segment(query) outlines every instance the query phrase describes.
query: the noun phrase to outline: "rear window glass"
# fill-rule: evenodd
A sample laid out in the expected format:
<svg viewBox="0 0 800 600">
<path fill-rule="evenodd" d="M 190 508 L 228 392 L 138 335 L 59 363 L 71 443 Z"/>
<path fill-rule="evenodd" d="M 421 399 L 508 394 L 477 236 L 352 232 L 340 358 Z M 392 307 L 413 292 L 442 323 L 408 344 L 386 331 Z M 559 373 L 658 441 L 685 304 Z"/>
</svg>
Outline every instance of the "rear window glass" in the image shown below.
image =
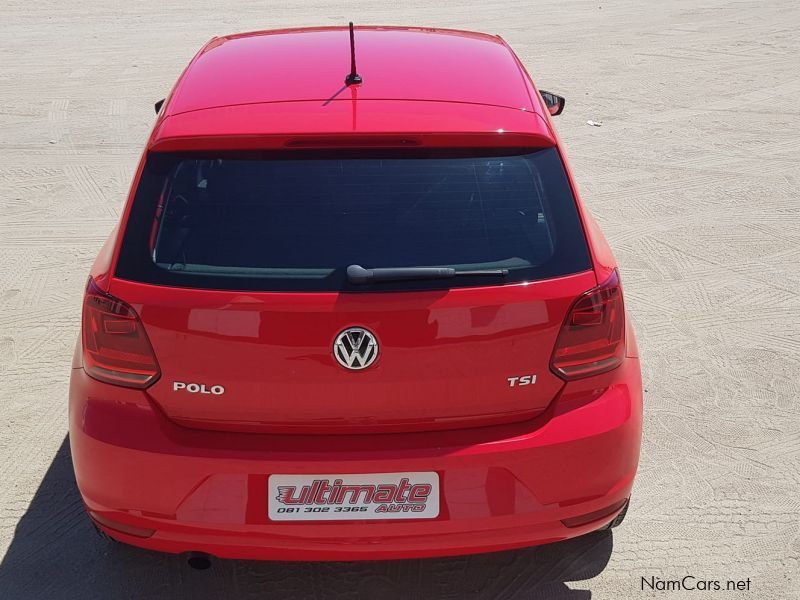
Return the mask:
<svg viewBox="0 0 800 600">
<path fill-rule="evenodd" d="M 314 291 L 424 289 L 507 284 L 566 275 L 591 268 L 586 242 L 562 162 L 555 148 L 495 154 L 483 150 L 428 154 L 408 150 L 401 154 L 293 153 L 250 155 L 149 155 L 139 184 L 124 238 L 117 275 L 125 279 L 172 286 L 217 289 Z M 377 282 L 359 286 L 348 282 L 345 269 L 354 263 L 367 269 L 407 267 L 450 267 L 459 270 L 508 269 L 505 277 L 481 275 L 438 280 Z"/>
</svg>

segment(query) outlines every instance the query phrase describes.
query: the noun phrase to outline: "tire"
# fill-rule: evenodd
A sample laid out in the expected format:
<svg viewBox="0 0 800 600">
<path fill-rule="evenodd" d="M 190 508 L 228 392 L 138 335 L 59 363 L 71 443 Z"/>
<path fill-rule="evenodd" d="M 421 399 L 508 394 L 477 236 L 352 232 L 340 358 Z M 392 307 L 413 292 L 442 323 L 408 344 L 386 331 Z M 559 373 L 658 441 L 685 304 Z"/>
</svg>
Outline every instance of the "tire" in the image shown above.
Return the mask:
<svg viewBox="0 0 800 600">
<path fill-rule="evenodd" d="M 621 525 L 624 520 L 627 513 L 630 502 L 630 498 L 624 506 L 618 515 L 607 525 L 605 529 L 613 529 Z"/>
<path fill-rule="evenodd" d="M 113 544 L 119 543 L 117 541 L 106 533 L 92 521 L 93 528 L 98 536 L 104 543 Z"/>
</svg>

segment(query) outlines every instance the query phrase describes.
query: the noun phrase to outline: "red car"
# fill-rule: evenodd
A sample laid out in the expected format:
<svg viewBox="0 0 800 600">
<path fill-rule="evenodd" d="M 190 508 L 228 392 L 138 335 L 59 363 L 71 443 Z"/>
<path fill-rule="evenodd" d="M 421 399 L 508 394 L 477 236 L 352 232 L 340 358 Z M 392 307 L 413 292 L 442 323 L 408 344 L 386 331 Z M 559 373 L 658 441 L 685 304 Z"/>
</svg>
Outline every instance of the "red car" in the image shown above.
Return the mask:
<svg viewBox="0 0 800 600">
<path fill-rule="evenodd" d="M 357 560 L 467 554 L 554 542 L 618 524 L 626 512 L 639 457 L 642 411 L 640 364 L 614 259 L 597 225 L 580 202 L 550 117 L 563 109 L 563 98 L 537 89 L 510 47 L 500 37 L 438 28 L 335 27 L 258 32 L 211 39 L 194 58 L 159 111 L 121 220 L 92 267 L 83 305 L 82 335 L 73 364 L 70 393 L 70 441 L 77 482 L 89 515 L 101 532 L 121 542 L 160 551 L 252 559 Z"/>
</svg>

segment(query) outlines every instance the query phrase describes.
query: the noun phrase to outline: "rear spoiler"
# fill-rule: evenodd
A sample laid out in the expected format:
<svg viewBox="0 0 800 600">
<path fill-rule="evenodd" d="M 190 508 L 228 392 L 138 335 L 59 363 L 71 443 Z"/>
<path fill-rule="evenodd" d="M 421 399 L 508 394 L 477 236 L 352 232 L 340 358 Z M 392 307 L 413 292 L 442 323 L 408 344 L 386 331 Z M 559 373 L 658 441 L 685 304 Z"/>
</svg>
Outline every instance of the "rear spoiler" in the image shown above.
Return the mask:
<svg viewBox="0 0 800 600">
<path fill-rule="evenodd" d="M 266 103 L 218 107 L 165 116 L 159 119 L 148 144 L 149 151 L 196 151 L 342 147 L 349 148 L 448 147 L 551 147 L 557 144 L 543 116 L 521 109 L 460 103 L 416 101 L 383 101 L 366 100 L 354 104 L 349 101 L 332 102 L 324 107 L 317 101 Z"/>
<path fill-rule="evenodd" d="M 163 138 L 150 145 L 149 150 L 154 152 L 255 150 L 361 148 L 383 148 L 388 149 L 421 147 L 436 148 L 538 148 L 551 147 L 556 144 L 550 139 L 536 135 L 512 133 L 507 134 L 463 133 L 457 134 L 447 133 L 426 134 L 415 136 L 394 137 L 383 135 L 361 136 L 332 135 L 323 137 L 319 136 L 272 136 L 256 135 L 194 136 Z"/>
</svg>

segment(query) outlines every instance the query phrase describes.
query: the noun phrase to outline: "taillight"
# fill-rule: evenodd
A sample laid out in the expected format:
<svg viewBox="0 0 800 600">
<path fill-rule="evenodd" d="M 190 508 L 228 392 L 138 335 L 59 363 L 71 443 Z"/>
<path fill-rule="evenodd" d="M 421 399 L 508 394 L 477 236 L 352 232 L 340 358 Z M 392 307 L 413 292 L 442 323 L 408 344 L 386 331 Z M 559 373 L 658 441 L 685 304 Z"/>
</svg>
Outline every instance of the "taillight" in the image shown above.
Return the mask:
<svg viewBox="0 0 800 600">
<path fill-rule="evenodd" d="M 144 388 L 156 381 L 160 374 L 159 366 L 143 326 L 136 312 L 124 302 L 100 290 L 90 277 L 85 294 L 83 309 L 83 329 L 82 333 L 84 370 L 92 377 L 107 383 L 129 387 Z"/>
<path fill-rule="evenodd" d="M 625 320 L 622 291 L 616 269 L 606 282 L 580 296 L 572 306 L 559 334 L 551 361 L 551 369 L 565 380 L 577 379 L 609 371 L 619 366 L 624 358 L 625 350 Z"/>
</svg>

